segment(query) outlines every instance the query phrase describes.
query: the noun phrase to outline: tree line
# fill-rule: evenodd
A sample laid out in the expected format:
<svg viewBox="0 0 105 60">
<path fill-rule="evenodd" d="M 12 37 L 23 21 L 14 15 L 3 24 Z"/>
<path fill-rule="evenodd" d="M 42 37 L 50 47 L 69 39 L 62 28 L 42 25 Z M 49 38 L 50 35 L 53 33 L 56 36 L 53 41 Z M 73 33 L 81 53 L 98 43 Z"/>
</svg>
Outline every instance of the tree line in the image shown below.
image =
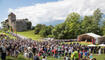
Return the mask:
<svg viewBox="0 0 105 60">
<path fill-rule="evenodd" d="M 69 14 L 64 22 L 60 24 L 58 24 L 55 26 L 50 25 L 48 26 L 44 24 L 38 24 L 35 26 L 34 33 L 37 34 L 41 35 L 43 37 L 48 37 L 53 38 L 51 37 L 58 39 L 70 39 L 77 38 L 78 35 L 86 33 L 91 33 L 89 32 L 101 35 L 105 35 L 105 20 L 103 21 L 102 21 L 104 17 L 103 18 L 103 14 L 99 8 L 95 10 L 92 15 L 88 16 L 81 17 L 78 13 L 74 12 L 73 12 Z"/>
</svg>

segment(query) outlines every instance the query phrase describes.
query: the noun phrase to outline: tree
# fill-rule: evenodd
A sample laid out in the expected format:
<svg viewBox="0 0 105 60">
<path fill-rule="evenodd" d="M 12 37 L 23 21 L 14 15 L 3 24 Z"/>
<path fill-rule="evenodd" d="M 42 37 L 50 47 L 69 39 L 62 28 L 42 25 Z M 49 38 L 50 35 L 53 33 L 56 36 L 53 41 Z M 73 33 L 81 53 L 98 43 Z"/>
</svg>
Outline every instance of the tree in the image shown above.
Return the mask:
<svg viewBox="0 0 105 60">
<path fill-rule="evenodd" d="M 82 21 L 79 14 L 74 12 L 69 14 L 66 19 L 64 23 L 59 24 L 54 27 L 50 26 L 45 26 L 40 24 L 35 27 L 35 33 L 37 33 L 44 37 L 53 37 L 59 39 L 73 39 L 77 37 L 78 35 L 86 33 L 90 33 L 90 32 L 101 35 L 103 34 L 101 33 L 105 34 L 105 22 L 103 26 L 100 26 L 99 22 L 100 22 L 102 18 L 102 14 L 100 10 L 101 9 L 96 9 L 93 14 L 94 15 L 88 16 L 84 16 L 83 20 Z"/>
<path fill-rule="evenodd" d="M 38 34 L 39 34 L 39 32 L 46 26 L 43 24 L 37 24 L 35 27 L 35 32 L 33 33 Z"/>
<path fill-rule="evenodd" d="M 7 19 L 6 21 L 2 21 L 1 24 L 3 28 L 4 31 L 7 31 L 9 28 L 9 24 L 8 26 Z"/>
<path fill-rule="evenodd" d="M 93 23 L 94 33 L 102 35 L 102 31 L 99 23 L 101 21 L 102 17 L 103 14 L 99 8 L 97 9 L 93 12 Z"/>
<path fill-rule="evenodd" d="M 102 32 L 104 36 L 105 34 L 105 20 L 102 27 Z"/>
<path fill-rule="evenodd" d="M 80 15 L 78 13 L 72 12 L 74 13 L 69 14 L 67 17 L 65 22 L 67 27 L 69 27 L 69 33 L 68 31 L 69 35 L 69 38 L 76 38 L 78 34 L 79 35 L 78 31 L 79 32 L 80 32 L 79 27 L 80 29 Z"/>
<path fill-rule="evenodd" d="M 61 24 L 56 25 L 52 31 L 52 36 L 53 34 L 54 38 L 60 39 L 65 38 L 64 33 L 66 24 L 65 26 L 65 23 L 61 23 Z"/>
<path fill-rule="evenodd" d="M 93 17 L 95 24 L 98 24 L 99 23 L 101 19 L 103 14 L 100 10 L 99 8 L 97 9 L 93 12 Z"/>
<path fill-rule="evenodd" d="M 92 18 L 94 17 L 91 16 L 85 16 L 81 23 L 81 27 L 82 33 L 87 33 L 92 32 L 92 26 L 93 22 Z"/>
<path fill-rule="evenodd" d="M 29 29 L 30 30 L 32 26 L 32 23 L 31 22 L 27 22 L 27 29 Z"/>
<path fill-rule="evenodd" d="M 92 32 L 93 33 L 102 35 L 102 31 L 100 27 L 100 24 L 99 23 L 102 17 L 102 13 L 101 13 L 100 9 L 96 9 L 93 13 L 93 15 L 91 16 L 85 16 L 81 23 L 81 27 L 82 33 L 88 33 Z"/>
<path fill-rule="evenodd" d="M 50 35 L 51 36 L 52 35 L 52 31 L 53 27 L 52 25 L 48 26 L 43 27 L 43 28 L 40 32 L 39 34 L 43 37 L 48 37 Z"/>
</svg>

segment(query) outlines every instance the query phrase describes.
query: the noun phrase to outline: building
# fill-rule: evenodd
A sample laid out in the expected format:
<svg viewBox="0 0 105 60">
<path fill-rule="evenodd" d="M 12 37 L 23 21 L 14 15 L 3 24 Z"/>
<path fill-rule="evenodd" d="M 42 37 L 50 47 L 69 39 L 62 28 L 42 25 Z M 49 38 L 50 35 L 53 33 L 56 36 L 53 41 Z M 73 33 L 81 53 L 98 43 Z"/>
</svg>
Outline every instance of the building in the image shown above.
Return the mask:
<svg viewBox="0 0 105 60">
<path fill-rule="evenodd" d="M 9 27 L 13 29 L 14 30 L 19 31 L 23 31 L 31 29 L 32 24 L 29 20 L 28 22 L 28 19 L 16 19 L 16 15 L 14 13 L 10 13 L 8 16 L 8 18 L 9 19 L 5 20 Z"/>
</svg>

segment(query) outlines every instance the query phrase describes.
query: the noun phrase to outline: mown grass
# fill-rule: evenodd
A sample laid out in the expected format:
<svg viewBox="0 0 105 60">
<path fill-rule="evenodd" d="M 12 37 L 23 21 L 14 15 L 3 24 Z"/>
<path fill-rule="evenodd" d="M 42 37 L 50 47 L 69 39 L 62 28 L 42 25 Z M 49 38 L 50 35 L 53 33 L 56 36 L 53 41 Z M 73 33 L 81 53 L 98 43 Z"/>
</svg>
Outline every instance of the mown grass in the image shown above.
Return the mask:
<svg viewBox="0 0 105 60">
<path fill-rule="evenodd" d="M 93 43 L 89 42 L 63 42 L 61 43 L 68 44 L 72 44 L 70 43 L 74 44 L 72 43 L 78 43 L 82 45 L 88 45 Z"/>
<path fill-rule="evenodd" d="M 39 35 L 36 35 L 34 34 L 34 30 L 28 30 L 30 31 L 18 32 L 16 33 L 26 37 L 31 38 L 32 40 L 36 40 L 39 41 L 43 38 Z"/>
<path fill-rule="evenodd" d="M 7 56 L 6 60 L 29 60 L 28 58 L 24 58 L 24 56 L 20 54 L 17 58 L 9 56 Z M 94 54 L 93 57 L 97 59 L 95 60 L 105 60 L 105 54 L 98 55 Z M 51 56 L 47 57 L 47 60 L 64 60 L 64 57 L 56 58 L 55 58 Z M 42 59 L 42 57 L 39 58 Z M 33 59 L 29 59 L 31 60 Z M 0 60 L 1 60 L 1 59 L 0 58 Z"/>
<path fill-rule="evenodd" d="M 105 60 L 105 54 L 101 54 L 101 55 L 94 54 L 93 57 L 97 58 L 95 59 L 98 60 Z"/>
</svg>

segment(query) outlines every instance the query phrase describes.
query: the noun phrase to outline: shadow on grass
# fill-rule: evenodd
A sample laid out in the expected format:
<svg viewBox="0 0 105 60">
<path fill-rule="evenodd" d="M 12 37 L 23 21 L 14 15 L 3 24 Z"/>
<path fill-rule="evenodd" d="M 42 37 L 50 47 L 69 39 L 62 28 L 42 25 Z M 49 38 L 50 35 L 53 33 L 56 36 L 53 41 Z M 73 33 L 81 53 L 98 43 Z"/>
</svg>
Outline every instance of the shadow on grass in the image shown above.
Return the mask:
<svg viewBox="0 0 105 60">
<path fill-rule="evenodd" d="M 26 59 L 25 58 L 20 56 L 18 57 L 17 58 L 8 56 L 6 59 L 7 60 L 28 60 Z"/>
</svg>

